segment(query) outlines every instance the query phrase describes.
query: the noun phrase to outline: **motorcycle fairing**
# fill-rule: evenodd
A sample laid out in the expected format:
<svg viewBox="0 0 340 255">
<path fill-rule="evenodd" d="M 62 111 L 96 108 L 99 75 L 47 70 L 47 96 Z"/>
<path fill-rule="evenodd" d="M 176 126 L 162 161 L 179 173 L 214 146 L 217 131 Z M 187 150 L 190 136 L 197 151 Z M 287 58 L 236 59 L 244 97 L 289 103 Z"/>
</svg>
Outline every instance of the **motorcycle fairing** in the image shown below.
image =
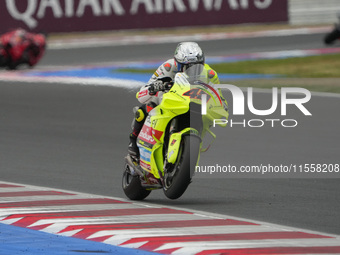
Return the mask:
<svg viewBox="0 0 340 255">
<path fill-rule="evenodd" d="M 227 106 L 226 102 L 222 104 L 222 100 L 213 87 L 209 87 L 210 82 L 205 80 L 204 68 L 196 68 L 200 73 L 194 72 L 189 76 L 189 72 L 176 74 L 173 85 L 168 92 L 159 96 L 162 97 L 161 103 L 150 112 L 140 135 L 137 140 L 139 148 L 141 152 L 141 159 L 139 160 L 128 155 L 127 160 L 128 168 L 124 171 L 123 180 L 123 188 L 126 195 L 133 200 L 141 200 L 148 196 L 152 189 L 162 188 L 166 196 L 171 199 L 177 199 L 183 194 L 190 183 L 195 170 L 194 166 L 198 164 L 202 147 L 202 139 L 206 133 L 210 133 L 214 138 L 216 137 L 210 130 L 215 116 L 219 118 L 228 118 Z M 202 102 L 206 103 L 206 114 L 202 114 Z M 208 96 L 202 97 L 203 93 Z M 194 75 L 198 73 L 198 77 Z"/>
<path fill-rule="evenodd" d="M 193 134 L 199 137 L 199 132 L 195 129 L 191 127 L 187 127 L 189 128 L 186 128 L 181 131 L 171 134 L 169 141 L 167 159 L 168 163 L 175 164 L 176 160 L 177 162 L 178 154 L 180 149 L 180 145 L 182 140 L 183 135 L 189 134 Z"/>
<path fill-rule="evenodd" d="M 160 179 L 164 174 L 164 168 L 165 160 L 163 154 L 164 140 L 167 127 L 174 117 L 187 113 L 190 109 L 190 103 L 201 104 L 201 98 L 192 98 L 190 90 L 197 87 L 189 83 L 187 74 L 178 73 L 175 78 L 175 82 L 169 92 L 164 94 L 162 98 L 161 103 L 150 112 L 138 137 L 137 144 L 140 150 L 140 164 L 143 169 L 153 174 L 156 178 Z M 206 86 L 208 84 L 198 83 L 197 86 L 201 91 L 209 96 L 209 99 L 207 103 L 208 111 L 207 115 L 203 116 L 203 133 L 200 135 L 198 131 L 193 127 L 189 127 L 171 134 L 169 138 L 169 142 L 166 154 L 167 156 L 167 163 L 175 164 L 178 157 L 181 141 L 184 135 L 190 134 L 197 135 L 200 139 L 205 136 L 205 132 L 213 133 L 209 129 L 212 119 L 223 116 L 223 117 L 228 118 L 228 113 L 222 108 L 221 101 L 217 93 Z"/>
<path fill-rule="evenodd" d="M 182 92 L 179 94 L 182 94 L 190 88 L 190 84 L 176 83 L 168 93 L 164 94 L 161 103 L 151 111 L 150 111 L 148 116 L 137 139 L 137 145 L 140 151 L 140 166 L 145 170 L 152 173 L 157 179 L 163 177 L 164 159 L 163 153 L 164 135 L 167 127 L 170 121 L 175 117 L 181 114 L 183 114 L 189 111 L 189 105 L 190 101 L 189 98 L 181 96 L 176 92 Z"/>
<path fill-rule="evenodd" d="M 139 147 L 140 157 L 140 166 L 145 170 L 149 172 L 151 171 L 151 157 L 152 149 L 154 145 L 156 142 L 153 137 L 152 134 L 152 129 L 150 126 L 150 117 L 148 116 L 141 130 L 137 139 L 137 146 Z"/>
</svg>

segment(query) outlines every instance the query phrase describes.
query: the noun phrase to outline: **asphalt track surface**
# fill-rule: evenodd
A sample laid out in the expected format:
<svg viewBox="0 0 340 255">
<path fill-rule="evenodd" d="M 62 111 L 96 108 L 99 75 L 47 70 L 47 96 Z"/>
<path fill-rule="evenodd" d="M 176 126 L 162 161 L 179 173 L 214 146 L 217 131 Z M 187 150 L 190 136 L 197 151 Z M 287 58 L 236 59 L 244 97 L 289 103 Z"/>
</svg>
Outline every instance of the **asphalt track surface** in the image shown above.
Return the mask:
<svg viewBox="0 0 340 255">
<path fill-rule="evenodd" d="M 135 90 L 120 88 L 54 84 L 32 84 L 16 82 L 0 82 L 0 180 L 65 189 L 95 194 L 119 197 L 124 197 L 121 187 L 121 178 L 132 116 L 131 108 L 136 105 Z M 181 199 L 174 201 L 167 200 L 161 191 L 153 191 L 146 201 L 172 206 L 201 210 L 330 233 L 340 234 L 340 179 L 280 178 L 215 178 L 209 175 L 209 178 L 196 178 Z M 340 142 L 339 98 L 314 96 L 306 106 L 314 116 L 306 117 L 292 108 L 292 117 L 300 120 L 297 128 L 240 128 L 215 129 L 218 137 L 210 151 L 202 155 L 201 164 L 213 163 L 254 165 L 264 163 L 279 164 L 330 163 L 339 163 Z M 175 44 L 123 46 L 84 49 L 60 50 L 49 51 L 38 66 L 51 65 L 95 64 L 108 61 L 168 59 L 174 50 Z M 321 34 L 296 36 L 225 40 L 205 42 L 200 43 L 208 55 L 213 56 L 265 51 L 322 48 Z M 259 101 L 268 99 L 268 93 L 256 95 Z"/>
</svg>

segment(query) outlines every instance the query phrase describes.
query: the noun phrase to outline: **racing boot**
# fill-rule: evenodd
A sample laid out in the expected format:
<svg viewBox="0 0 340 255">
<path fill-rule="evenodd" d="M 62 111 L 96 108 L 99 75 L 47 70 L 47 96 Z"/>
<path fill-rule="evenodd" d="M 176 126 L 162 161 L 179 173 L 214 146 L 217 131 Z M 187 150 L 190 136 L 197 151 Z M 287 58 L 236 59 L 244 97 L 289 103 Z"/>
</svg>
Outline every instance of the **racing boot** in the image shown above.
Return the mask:
<svg viewBox="0 0 340 255">
<path fill-rule="evenodd" d="M 130 142 L 128 148 L 128 153 L 131 157 L 139 159 L 139 149 L 137 145 L 137 138 L 144 124 L 147 113 L 145 108 L 146 106 L 144 105 L 138 109 L 135 113 L 135 117 L 132 126 L 132 132 L 130 135 Z"/>
<path fill-rule="evenodd" d="M 132 132 L 130 135 L 130 142 L 128 146 L 128 153 L 131 157 L 138 158 L 139 158 L 139 149 L 137 145 L 137 138 Z"/>
</svg>

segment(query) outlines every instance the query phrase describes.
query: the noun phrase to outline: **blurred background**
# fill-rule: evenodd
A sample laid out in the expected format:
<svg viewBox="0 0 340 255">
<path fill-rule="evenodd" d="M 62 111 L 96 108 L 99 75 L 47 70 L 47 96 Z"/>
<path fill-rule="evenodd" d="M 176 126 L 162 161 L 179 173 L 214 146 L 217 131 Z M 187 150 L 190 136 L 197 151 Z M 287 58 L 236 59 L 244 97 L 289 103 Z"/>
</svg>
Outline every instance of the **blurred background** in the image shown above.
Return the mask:
<svg viewBox="0 0 340 255">
<path fill-rule="evenodd" d="M 31 32 L 44 32 L 49 34 L 46 53 L 34 68 L 14 71 L 0 70 L 0 180 L 78 191 L 108 196 L 125 197 L 121 187 L 121 179 L 133 114 L 131 109 L 138 104 L 135 94 L 161 63 L 172 57 L 178 41 L 196 40 L 205 52 L 207 61 L 218 73 L 222 80 L 232 84 L 265 88 L 288 86 L 304 87 L 317 92 L 333 92 L 314 95 L 305 107 L 313 113 L 312 117 L 304 116 L 296 109 L 284 118 L 296 118 L 300 124 L 293 130 L 281 127 L 247 128 L 240 127 L 215 130 L 218 137 L 209 151 L 201 156 L 201 164 L 239 164 L 250 165 L 266 163 L 276 164 L 339 163 L 340 139 L 339 101 L 340 83 L 339 41 L 332 46 L 324 45 L 323 37 L 334 29 L 333 23 L 338 22 L 337 14 L 340 10 L 339 0 L 64 0 L 1 0 L 0 5 L 0 34 L 14 28 L 21 27 Z M 181 199 L 176 201 L 166 200 L 161 191 L 153 191 L 146 201 L 224 214 L 331 233 L 340 234 L 339 203 L 340 189 L 339 178 L 244 178 L 236 179 L 211 177 L 196 178 Z M 270 106 L 270 95 L 259 92 L 256 97 L 255 107 L 267 110 Z M 230 95 L 225 95 L 231 107 Z M 246 119 L 255 117 L 247 114 Z"/>
</svg>

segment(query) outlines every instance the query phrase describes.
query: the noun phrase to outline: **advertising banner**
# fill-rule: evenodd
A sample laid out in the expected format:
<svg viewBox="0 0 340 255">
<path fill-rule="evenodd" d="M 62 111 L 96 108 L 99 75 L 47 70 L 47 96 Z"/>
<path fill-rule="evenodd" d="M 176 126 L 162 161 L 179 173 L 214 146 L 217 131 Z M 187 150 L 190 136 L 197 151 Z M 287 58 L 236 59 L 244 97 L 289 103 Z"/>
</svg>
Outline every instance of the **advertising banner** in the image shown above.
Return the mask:
<svg viewBox="0 0 340 255">
<path fill-rule="evenodd" d="M 49 33 L 54 32 L 73 32 L 130 29 L 163 28 L 187 26 L 224 25 L 230 24 L 257 23 L 288 22 L 288 7 L 287 0 L 2 0 L 0 3 L 0 21 L 2 25 L 0 28 L 0 33 L 5 32 L 12 28 L 21 27 L 35 32 L 44 31 Z"/>
</svg>

